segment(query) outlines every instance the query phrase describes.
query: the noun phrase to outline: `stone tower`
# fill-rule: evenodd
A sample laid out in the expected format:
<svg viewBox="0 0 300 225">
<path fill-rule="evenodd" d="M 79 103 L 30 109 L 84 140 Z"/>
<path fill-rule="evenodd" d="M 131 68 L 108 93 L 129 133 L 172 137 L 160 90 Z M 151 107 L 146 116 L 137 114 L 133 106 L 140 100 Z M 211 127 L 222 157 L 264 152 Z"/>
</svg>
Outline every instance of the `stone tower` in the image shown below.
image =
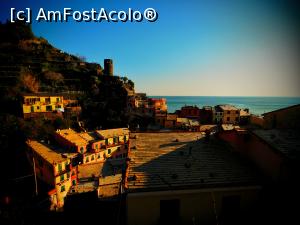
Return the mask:
<svg viewBox="0 0 300 225">
<path fill-rule="evenodd" d="M 111 59 L 104 59 L 104 75 L 113 76 L 113 60 Z"/>
</svg>

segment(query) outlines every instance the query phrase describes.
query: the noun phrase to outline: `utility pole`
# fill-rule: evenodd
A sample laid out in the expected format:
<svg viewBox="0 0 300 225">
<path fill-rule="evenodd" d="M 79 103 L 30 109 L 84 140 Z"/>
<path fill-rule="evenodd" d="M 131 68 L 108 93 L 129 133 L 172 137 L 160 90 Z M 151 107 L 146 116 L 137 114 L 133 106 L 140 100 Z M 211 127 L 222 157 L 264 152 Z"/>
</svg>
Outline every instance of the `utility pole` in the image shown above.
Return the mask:
<svg viewBox="0 0 300 225">
<path fill-rule="evenodd" d="M 36 173 L 35 160 L 33 155 L 33 166 L 34 172 L 35 186 L 35 191 L 36 197 L 38 194 L 37 180 Z"/>
</svg>

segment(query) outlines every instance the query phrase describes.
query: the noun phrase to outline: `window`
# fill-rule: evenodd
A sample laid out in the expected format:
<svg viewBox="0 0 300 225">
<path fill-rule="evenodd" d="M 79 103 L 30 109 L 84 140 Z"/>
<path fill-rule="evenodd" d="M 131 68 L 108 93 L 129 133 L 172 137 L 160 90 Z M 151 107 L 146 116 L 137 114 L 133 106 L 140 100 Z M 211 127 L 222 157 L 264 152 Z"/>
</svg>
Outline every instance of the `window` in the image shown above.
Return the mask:
<svg viewBox="0 0 300 225">
<path fill-rule="evenodd" d="M 86 161 L 84 162 L 88 163 L 89 161 L 89 157 L 86 157 Z"/>
<path fill-rule="evenodd" d="M 105 145 L 108 145 L 108 139 L 105 139 Z"/>
<path fill-rule="evenodd" d="M 227 117 L 227 121 L 230 121 L 230 117 Z"/>
<path fill-rule="evenodd" d="M 60 99 L 58 98 L 56 98 L 56 102 L 60 102 Z"/>
<path fill-rule="evenodd" d="M 46 107 L 46 111 L 52 111 L 52 106 L 51 105 L 47 105 Z"/>
<path fill-rule="evenodd" d="M 227 111 L 227 114 L 230 114 L 230 111 Z"/>
<path fill-rule="evenodd" d="M 72 180 L 72 185 L 75 186 L 76 184 L 76 180 Z"/>
<path fill-rule="evenodd" d="M 71 178 L 70 177 L 70 172 L 68 172 L 67 175 L 67 179 Z"/>
<path fill-rule="evenodd" d="M 50 103 L 50 97 L 46 98 L 45 99 L 46 104 Z"/>
<path fill-rule="evenodd" d="M 63 184 L 61 187 L 61 192 L 64 192 L 65 190 L 65 186 Z"/>
<path fill-rule="evenodd" d="M 118 146 L 117 151 L 120 151 L 122 149 L 119 147 Z"/>
<path fill-rule="evenodd" d="M 124 142 L 126 142 L 127 138 L 125 134 L 124 138 Z"/>
<path fill-rule="evenodd" d="M 60 181 L 64 181 L 64 175 L 63 173 L 60 177 Z"/>
<path fill-rule="evenodd" d="M 178 221 L 180 221 L 180 200 L 178 199 L 174 199 L 170 200 L 161 200 L 160 203 L 160 220 L 161 224 L 178 224 Z"/>
<path fill-rule="evenodd" d="M 40 106 L 37 106 L 37 110 L 41 109 L 40 108 Z"/>
<path fill-rule="evenodd" d="M 95 144 L 95 149 L 98 149 L 98 144 Z"/>
<path fill-rule="evenodd" d="M 100 152 L 97 156 L 98 159 L 100 159 Z"/>
<path fill-rule="evenodd" d="M 61 172 L 62 170 L 62 166 L 59 162 L 58 167 L 58 171 Z"/>
<path fill-rule="evenodd" d="M 80 147 L 80 153 L 83 154 L 84 152 L 84 147 Z"/>
<path fill-rule="evenodd" d="M 115 145 L 116 144 L 118 143 L 118 137 L 116 136 L 114 136 L 113 140 Z"/>
<path fill-rule="evenodd" d="M 239 111 L 236 111 L 236 114 L 239 114 Z"/>
<path fill-rule="evenodd" d="M 74 176 L 75 174 L 75 172 L 73 170 L 71 175 Z"/>
<path fill-rule="evenodd" d="M 93 154 L 91 157 L 91 161 L 93 161 L 95 159 Z"/>
<path fill-rule="evenodd" d="M 34 106 L 31 106 L 31 112 L 34 112 Z"/>
<path fill-rule="evenodd" d="M 56 108 L 61 108 L 61 105 L 56 105 Z"/>
<path fill-rule="evenodd" d="M 107 153 L 108 151 L 108 154 L 111 154 L 111 149 L 108 149 Z"/>
</svg>

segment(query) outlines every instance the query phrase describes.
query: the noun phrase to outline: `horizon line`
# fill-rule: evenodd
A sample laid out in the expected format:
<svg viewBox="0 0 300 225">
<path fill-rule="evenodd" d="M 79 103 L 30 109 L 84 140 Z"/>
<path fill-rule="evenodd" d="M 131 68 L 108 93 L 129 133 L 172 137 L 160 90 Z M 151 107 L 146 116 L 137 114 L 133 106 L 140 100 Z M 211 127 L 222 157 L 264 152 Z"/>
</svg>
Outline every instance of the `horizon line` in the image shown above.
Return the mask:
<svg viewBox="0 0 300 225">
<path fill-rule="evenodd" d="M 273 97 L 290 98 L 300 98 L 300 96 L 278 96 L 280 95 L 276 96 L 264 96 L 262 95 L 263 96 L 256 95 L 258 96 L 252 95 L 162 95 L 154 94 L 156 95 L 150 94 L 149 95 L 146 93 L 149 96 L 156 96 L 173 97 Z M 138 93 L 143 93 L 145 92 L 135 92 Z"/>
</svg>

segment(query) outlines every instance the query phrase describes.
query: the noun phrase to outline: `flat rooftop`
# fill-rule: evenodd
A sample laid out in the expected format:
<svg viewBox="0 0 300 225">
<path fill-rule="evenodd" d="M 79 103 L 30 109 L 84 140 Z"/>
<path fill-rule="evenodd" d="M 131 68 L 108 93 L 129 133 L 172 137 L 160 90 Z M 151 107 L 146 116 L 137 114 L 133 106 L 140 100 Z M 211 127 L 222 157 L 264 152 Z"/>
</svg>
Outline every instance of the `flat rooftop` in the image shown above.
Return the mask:
<svg viewBox="0 0 300 225">
<path fill-rule="evenodd" d="M 136 139 L 131 140 L 132 145 L 137 147 L 131 149 L 128 180 L 128 192 L 138 192 L 158 190 L 185 189 L 192 189 L 208 187 L 244 186 L 259 184 L 259 177 L 254 169 L 236 155 L 230 151 L 229 147 L 212 138 L 209 143 L 206 143 L 200 132 L 182 133 L 171 132 L 169 133 L 135 133 Z"/>
<path fill-rule="evenodd" d="M 62 129 L 64 130 L 60 130 L 56 131 L 56 133 L 66 140 L 67 140 L 72 143 L 73 143 L 78 146 L 84 145 L 88 144 L 89 141 L 94 139 L 91 136 L 86 133 L 78 133 L 75 131 L 71 129 Z"/>
<path fill-rule="evenodd" d="M 252 131 L 254 134 L 266 142 L 275 149 L 281 153 L 288 158 L 296 160 L 300 160 L 300 132 L 296 130 L 292 129 L 279 129 L 273 129 L 269 130 L 260 129 Z"/>
<path fill-rule="evenodd" d="M 95 177 L 100 177 L 102 175 L 102 171 L 104 164 L 105 163 L 99 162 L 98 163 L 86 164 L 84 164 L 78 165 L 78 179 L 85 179 Z"/>
<path fill-rule="evenodd" d="M 121 136 L 130 134 L 129 133 L 129 132 L 128 128 L 119 128 L 115 129 L 111 129 L 103 130 L 98 130 L 96 131 L 101 137 L 106 138 L 111 138 L 117 136 Z"/>
</svg>

